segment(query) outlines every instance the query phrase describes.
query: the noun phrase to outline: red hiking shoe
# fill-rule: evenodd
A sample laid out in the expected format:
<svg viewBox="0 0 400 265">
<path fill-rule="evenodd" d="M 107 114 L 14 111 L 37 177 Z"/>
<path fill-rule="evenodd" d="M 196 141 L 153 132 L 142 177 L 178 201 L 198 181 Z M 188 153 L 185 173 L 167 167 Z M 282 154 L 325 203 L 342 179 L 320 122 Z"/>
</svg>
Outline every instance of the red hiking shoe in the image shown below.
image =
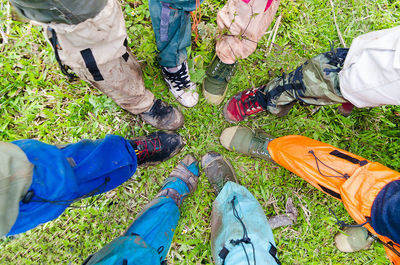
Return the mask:
<svg viewBox="0 0 400 265">
<path fill-rule="evenodd" d="M 247 117 L 251 115 L 256 114 L 265 110 L 260 103 L 263 99 L 260 90 L 262 88 L 256 88 L 249 90 L 245 90 L 237 94 L 230 99 L 225 105 L 223 111 L 224 116 L 227 121 L 231 123 L 242 121 Z"/>
</svg>

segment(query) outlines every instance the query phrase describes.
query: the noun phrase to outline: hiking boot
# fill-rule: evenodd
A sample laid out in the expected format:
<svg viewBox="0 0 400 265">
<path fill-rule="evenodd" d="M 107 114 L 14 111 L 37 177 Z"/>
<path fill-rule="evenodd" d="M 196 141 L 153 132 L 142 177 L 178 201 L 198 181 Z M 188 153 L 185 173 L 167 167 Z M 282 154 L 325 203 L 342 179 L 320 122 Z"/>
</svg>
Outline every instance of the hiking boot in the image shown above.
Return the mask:
<svg viewBox="0 0 400 265">
<path fill-rule="evenodd" d="M 236 126 L 225 129 L 221 134 L 220 139 L 221 144 L 228 150 L 263 159 L 270 161 L 273 161 L 269 153 L 267 148 L 269 143 L 275 138 L 267 134 L 261 130 L 257 130 L 254 132 L 250 129 L 245 127 Z"/>
<path fill-rule="evenodd" d="M 174 131 L 178 129 L 182 126 L 184 122 L 184 118 L 181 112 L 177 109 L 158 99 L 153 102 L 153 104 L 149 111 L 141 113 L 140 115 L 144 122 L 145 122 L 160 130 L 169 130 Z"/>
<path fill-rule="evenodd" d="M 346 227 L 343 231 L 338 233 L 335 237 L 335 245 L 340 251 L 345 252 L 355 252 L 364 249 L 368 249 L 371 245 L 374 240 L 370 235 L 367 229 L 363 227 Z"/>
<path fill-rule="evenodd" d="M 170 90 L 179 103 L 186 107 L 193 107 L 198 103 L 199 97 L 198 93 L 196 91 L 196 86 L 190 79 L 188 67 L 186 60 L 179 66 L 174 69 L 172 68 L 161 67 L 164 78 Z"/>
<path fill-rule="evenodd" d="M 208 179 L 210 184 L 214 191 L 217 196 L 224 186 L 228 181 L 237 182 L 235 172 L 231 164 L 220 154 L 216 152 L 209 152 L 202 157 L 202 167 Z"/>
<path fill-rule="evenodd" d="M 264 101 L 262 93 L 260 88 L 256 88 L 251 90 L 247 90 L 240 92 L 231 98 L 225 105 L 223 111 L 224 116 L 227 121 L 231 123 L 242 121 L 247 117 L 258 113 L 267 110 L 262 107 L 260 102 Z"/>
<path fill-rule="evenodd" d="M 187 195 L 191 194 L 197 189 L 198 179 L 199 174 L 198 161 L 191 155 L 186 155 L 184 158 L 171 173 L 168 178 L 164 182 L 163 187 L 159 194 L 157 194 L 156 198 L 162 196 L 169 197 L 173 199 L 178 207 L 179 207 Z"/>
<path fill-rule="evenodd" d="M 182 149 L 185 144 L 183 139 L 180 135 L 175 133 L 169 132 L 158 131 L 146 136 L 139 137 L 129 140 L 136 153 L 138 166 L 140 167 L 144 167 L 158 164 L 174 156 Z"/>
<path fill-rule="evenodd" d="M 226 94 L 228 84 L 232 76 L 235 74 L 237 66 L 237 61 L 233 64 L 226 64 L 221 61 L 217 55 L 215 55 L 211 63 L 206 72 L 206 76 L 203 81 L 203 94 L 208 103 L 218 105 L 222 102 Z"/>
</svg>

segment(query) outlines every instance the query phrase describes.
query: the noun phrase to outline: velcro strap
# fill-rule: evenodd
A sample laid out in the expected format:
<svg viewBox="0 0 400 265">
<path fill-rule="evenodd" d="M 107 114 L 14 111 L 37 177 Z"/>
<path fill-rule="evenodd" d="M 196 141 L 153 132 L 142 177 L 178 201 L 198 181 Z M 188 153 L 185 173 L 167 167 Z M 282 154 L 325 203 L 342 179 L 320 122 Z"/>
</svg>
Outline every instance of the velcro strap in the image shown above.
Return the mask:
<svg viewBox="0 0 400 265">
<path fill-rule="evenodd" d="M 168 188 L 161 191 L 157 194 L 155 198 L 162 197 L 160 196 L 168 197 L 174 200 L 175 203 L 179 208 L 181 204 L 181 196 L 176 190 L 169 188 Z"/>
<path fill-rule="evenodd" d="M 350 162 L 354 164 L 360 164 L 358 165 L 363 166 L 367 164 L 368 164 L 368 162 L 367 160 L 363 160 L 361 161 L 356 158 L 350 156 L 337 150 L 333 150 L 335 151 L 330 152 L 330 154 L 339 158 L 341 158 Z"/>
<path fill-rule="evenodd" d="M 222 265 L 223 264 L 225 264 L 225 260 L 230 251 L 224 246 L 221 250 L 218 255 L 223 261 Z"/>
<path fill-rule="evenodd" d="M 161 14 L 160 31 L 160 38 L 161 42 L 164 42 L 168 40 L 169 21 L 170 13 L 171 12 L 169 3 L 161 2 L 162 4 Z"/>
<path fill-rule="evenodd" d="M 269 253 L 274 259 L 278 265 L 282 264 L 281 263 L 277 257 L 277 249 L 270 241 L 270 248 Z"/>
<path fill-rule="evenodd" d="M 86 66 L 91 74 L 92 74 L 94 81 L 103 81 L 104 79 L 97 65 L 96 61 L 90 48 L 80 51 L 81 55 L 84 60 Z"/>
<path fill-rule="evenodd" d="M 195 191 L 197 187 L 198 179 L 194 174 L 187 169 L 184 165 L 180 164 L 171 172 L 171 173 L 169 178 L 166 181 L 170 178 L 175 177 L 181 179 L 188 187 L 190 191 L 191 192 Z"/>
</svg>

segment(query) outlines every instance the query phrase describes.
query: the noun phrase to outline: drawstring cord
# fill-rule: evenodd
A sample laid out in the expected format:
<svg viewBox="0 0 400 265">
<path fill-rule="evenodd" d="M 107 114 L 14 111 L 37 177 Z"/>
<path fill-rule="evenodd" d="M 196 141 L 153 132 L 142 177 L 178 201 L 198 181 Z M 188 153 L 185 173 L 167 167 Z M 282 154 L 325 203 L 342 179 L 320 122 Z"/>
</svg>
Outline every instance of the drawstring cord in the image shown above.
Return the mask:
<svg viewBox="0 0 400 265">
<path fill-rule="evenodd" d="M 93 202 L 88 205 L 84 206 L 73 206 L 69 205 L 80 200 L 93 196 L 97 193 L 101 193 L 105 191 L 106 185 L 110 180 L 111 179 L 107 176 L 102 184 L 101 184 L 90 192 L 84 195 L 74 199 L 66 200 L 54 200 L 56 201 L 46 199 L 41 197 L 37 195 L 34 196 L 40 200 L 32 200 L 29 202 L 44 202 L 49 203 L 54 205 L 67 206 L 71 208 L 83 209 L 91 206 L 97 201 L 98 201 L 101 196 L 98 196 Z"/>
<path fill-rule="evenodd" d="M 190 12 L 193 21 L 192 30 L 193 31 L 194 31 L 196 36 L 195 39 L 195 43 L 197 43 L 199 35 L 198 34 L 198 26 L 201 21 L 202 15 L 201 11 L 201 7 L 200 0 L 196 0 L 196 7 L 195 11 Z"/>
<path fill-rule="evenodd" d="M 369 222 L 367 221 L 361 224 L 355 225 L 351 225 L 347 223 L 346 222 L 339 219 L 336 215 L 334 211 L 330 207 L 329 209 L 329 213 L 333 215 L 337 219 L 336 224 L 341 226 L 342 228 L 345 227 L 362 227 L 366 224 Z"/>
<path fill-rule="evenodd" d="M 54 51 L 56 60 L 60 67 L 61 72 L 68 77 L 69 81 L 73 81 L 77 76 L 74 74 L 73 73 L 69 73 L 68 70 L 65 65 L 63 65 L 59 56 L 58 49 L 58 41 L 56 33 L 54 29 L 49 27 L 50 33 L 51 31 L 52 36 L 50 39 L 50 41 Z"/>
<path fill-rule="evenodd" d="M 243 222 L 239 216 L 239 215 L 235 207 L 235 203 L 234 202 L 236 198 L 236 196 L 235 195 L 231 201 L 233 212 L 234 217 L 239 221 L 242 226 L 243 230 L 243 234 L 242 238 L 238 240 L 233 240 L 233 239 L 229 242 L 234 246 L 235 246 L 239 245 L 240 243 L 245 253 L 248 264 L 250 265 L 250 261 L 246 250 L 244 244 L 251 244 L 253 252 L 254 264 L 255 265 L 256 265 L 255 249 L 253 244 L 248 236 L 247 230 L 244 223 Z"/>
<path fill-rule="evenodd" d="M 340 172 L 329 166 L 320 160 L 315 154 L 313 150 L 310 150 L 308 153 L 312 154 L 314 156 L 316 163 L 317 169 L 320 174 L 325 177 L 337 177 L 347 179 L 350 177 L 347 173 L 343 174 Z M 338 176 L 329 176 L 322 173 L 319 167 L 319 163 L 339 174 Z"/>
</svg>

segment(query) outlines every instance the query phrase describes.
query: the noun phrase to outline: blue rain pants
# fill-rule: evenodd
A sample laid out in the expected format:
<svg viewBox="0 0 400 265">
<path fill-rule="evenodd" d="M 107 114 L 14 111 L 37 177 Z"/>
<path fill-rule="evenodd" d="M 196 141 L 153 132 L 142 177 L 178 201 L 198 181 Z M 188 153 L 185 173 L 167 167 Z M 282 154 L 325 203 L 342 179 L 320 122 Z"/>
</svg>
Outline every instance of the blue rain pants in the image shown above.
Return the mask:
<svg viewBox="0 0 400 265">
<path fill-rule="evenodd" d="M 255 264 L 272 265 L 280 264 L 276 254 L 276 246 L 270 226 L 261 206 L 249 191 L 245 188 L 233 182 L 227 182 L 217 197 L 213 204 L 211 231 L 211 246 L 215 264 L 218 265 L 251 265 Z"/>
<path fill-rule="evenodd" d="M 158 57 L 160 65 L 166 67 L 175 67 L 181 65 L 187 58 L 187 53 L 186 48 L 190 46 L 191 42 L 191 22 L 190 11 L 196 10 L 196 0 L 149 0 L 149 8 L 157 45 L 159 52 Z"/>
<path fill-rule="evenodd" d="M 30 198 L 26 197 L 19 204 L 19 215 L 8 235 L 12 235 L 24 232 L 41 224 L 57 218 L 74 200 L 78 200 L 83 197 L 95 195 L 111 190 L 125 182 L 135 173 L 137 165 L 137 158 L 134 150 L 128 141 L 122 137 L 108 134 L 103 140 L 83 140 L 77 143 L 67 145 L 61 148 L 34 140 L 21 140 L 12 142 L 24 151 L 30 162 L 34 165 L 32 183 L 27 194 L 34 195 Z"/>
<path fill-rule="evenodd" d="M 109 244 L 88 259 L 85 265 L 101 264 L 102 265 L 114 265 L 129 264 L 152 265 L 161 264 L 164 260 L 169 250 L 180 215 L 179 209 L 174 200 L 168 197 L 161 196 L 152 200 L 142 211 L 124 235 L 115 239 Z M 184 194 L 190 192 L 185 183 L 179 179 L 176 180 L 167 184 L 163 189 L 170 188 L 177 190 L 179 194 Z"/>
</svg>

